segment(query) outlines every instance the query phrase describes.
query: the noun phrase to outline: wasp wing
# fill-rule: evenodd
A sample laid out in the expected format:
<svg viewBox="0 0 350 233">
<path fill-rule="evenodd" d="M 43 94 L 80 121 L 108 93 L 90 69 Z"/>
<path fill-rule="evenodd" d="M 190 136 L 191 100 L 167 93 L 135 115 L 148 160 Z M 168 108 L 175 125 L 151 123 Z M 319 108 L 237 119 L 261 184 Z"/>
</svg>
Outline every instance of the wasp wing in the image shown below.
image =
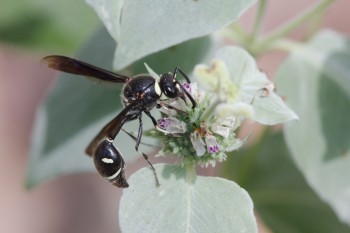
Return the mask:
<svg viewBox="0 0 350 233">
<path fill-rule="evenodd" d="M 46 62 L 50 68 L 68 73 L 79 75 L 83 75 L 97 79 L 101 81 L 116 83 L 125 83 L 130 80 L 130 77 L 118 74 L 112 72 L 98 67 L 76 59 L 64 56 L 58 55 L 52 55 L 43 58 L 42 61 Z"/>
<path fill-rule="evenodd" d="M 115 140 L 114 139 L 120 131 L 125 122 L 133 119 L 137 118 L 138 115 L 142 113 L 138 109 L 139 102 L 133 102 L 128 105 L 113 119 L 106 125 L 101 129 L 101 130 L 90 143 L 86 149 L 85 151 L 87 155 L 92 156 L 100 142 L 104 139 L 107 138 L 111 140 Z"/>
</svg>

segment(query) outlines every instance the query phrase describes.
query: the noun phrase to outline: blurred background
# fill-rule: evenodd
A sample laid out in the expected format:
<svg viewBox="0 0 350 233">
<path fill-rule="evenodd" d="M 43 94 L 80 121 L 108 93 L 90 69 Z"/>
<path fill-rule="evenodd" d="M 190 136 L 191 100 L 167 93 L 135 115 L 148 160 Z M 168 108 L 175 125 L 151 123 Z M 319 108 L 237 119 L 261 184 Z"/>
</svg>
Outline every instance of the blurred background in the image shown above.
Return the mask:
<svg viewBox="0 0 350 233">
<path fill-rule="evenodd" d="M 0 164 L 0 180 L 1 184 L 0 201 L 0 232 L 20 233 L 91 232 L 115 232 L 118 227 L 118 204 L 121 191 L 113 187 L 94 173 L 65 176 L 59 179 L 42 184 L 29 191 L 24 186 L 29 147 L 35 112 L 38 106 L 55 82 L 55 72 L 39 65 L 42 57 L 51 54 L 73 55 L 97 28 L 100 24 L 99 19 L 83 0 L 74 1 L 30 0 L 32 1 L 18 0 L 14 1 L 2 0 L 0 11 L 0 155 L 2 160 Z M 292 2 L 287 0 L 272 0 L 268 3 L 264 31 L 268 31 L 291 17 L 316 1 L 313 0 L 297 0 Z M 324 21 L 318 22 L 324 27 L 332 28 L 349 36 L 350 30 L 350 16 L 348 12 L 350 8 L 350 2 L 346 0 L 338 0 L 329 10 Z M 259 59 L 259 65 L 272 79 L 277 66 L 286 55 L 278 52 L 265 55 Z M 240 22 L 245 28 L 250 27 L 253 22 L 256 8 L 252 8 L 241 18 Z M 142 162 L 128 165 L 129 174 L 146 164 Z M 301 38 L 303 27 L 290 36 L 294 38 Z"/>
</svg>

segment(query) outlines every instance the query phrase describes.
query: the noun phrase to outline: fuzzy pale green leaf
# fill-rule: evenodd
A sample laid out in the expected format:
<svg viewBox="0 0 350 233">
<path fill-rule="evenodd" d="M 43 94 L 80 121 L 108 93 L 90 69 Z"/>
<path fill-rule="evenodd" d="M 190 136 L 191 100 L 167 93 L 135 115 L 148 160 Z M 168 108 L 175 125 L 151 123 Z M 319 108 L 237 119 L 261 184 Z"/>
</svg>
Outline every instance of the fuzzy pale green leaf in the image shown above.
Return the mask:
<svg viewBox="0 0 350 233">
<path fill-rule="evenodd" d="M 157 80 L 161 79 L 160 78 L 158 74 L 151 68 L 145 63 L 145 68 L 146 68 L 148 73 L 154 78 Z"/>
<path fill-rule="evenodd" d="M 160 187 L 156 187 L 153 172 L 148 168 L 144 168 L 133 174 L 129 179 L 130 188 L 123 190 L 119 213 L 121 229 L 123 233 L 145 232 L 161 233 L 165 232 L 169 233 L 188 232 L 186 233 L 239 232 L 257 232 L 257 226 L 253 211 L 253 204 L 247 192 L 231 181 L 215 177 L 209 177 L 195 176 L 195 180 L 192 184 L 185 168 L 178 166 L 159 164 L 155 166 L 158 173 L 161 183 Z"/>
<path fill-rule="evenodd" d="M 228 159 L 223 165 L 223 173 L 225 177 L 231 178 L 243 188 L 247 190 L 253 200 L 255 209 L 264 223 L 272 232 L 293 233 L 311 232 L 324 233 L 336 232 L 337 233 L 346 233 L 350 232 L 350 226 L 340 222 L 335 213 L 329 205 L 321 200 L 313 190 L 309 186 L 302 175 L 293 162 L 282 133 L 267 129 L 256 143 L 228 155 Z"/>
<path fill-rule="evenodd" d="M 109 1 L 103 0 L 85 0 L 85 2 L 91 6 L 96 12 L 104 24 L 106 28 L 112 37 L 117 41 L 119 40 L 120 30 L 120 25 L 119 25 L 121 18 L 122 11 L 122 7 L 124 0 L 107 0 Z"/>
<path fill-rule="evenodd" d="M 326 30 L 319 33 L 306 45 L 293 52 L 280 68 L 278 75 L 279 91 L 287 97 L 288 104 L 296 111 L 300 118 L 300 122 L 287 124 L 285 132 L 286 140 L 296 163 L 308 182 L 321 198 L 331 205 L 341 220 L 350 224 L 350 123 L 350 87 L 350 40 L 335 32 Z"/>
<path fill-rule="evenodd" d="M 105 7 L 110 5 L 110 0 L 90 0 L 88 1 L 102 18 L 105 24 L 109 28 L 112 26 L 117 28 L 108 30 L 112 33 L 120 32 L 120 36 L 112 35 L 112 37 L 117 39 L 118 47 L 115 54 L 114 67 L 118 69 L 122 68 L 139 59 L 150 54 L 191 39 L 203 36 L 228 25 L 239 18 L 256 0 L 210 0 L 190 1 L 174 0 L 170 1 L 156 0 L 147 0 L 143 1 L 131 0 L 126 1 L 116 0 L 115 3 L 119 8 L 115 7 L 108 9 Z M 118 25 L 115 24 L 118 19 Z"/>
</svg>

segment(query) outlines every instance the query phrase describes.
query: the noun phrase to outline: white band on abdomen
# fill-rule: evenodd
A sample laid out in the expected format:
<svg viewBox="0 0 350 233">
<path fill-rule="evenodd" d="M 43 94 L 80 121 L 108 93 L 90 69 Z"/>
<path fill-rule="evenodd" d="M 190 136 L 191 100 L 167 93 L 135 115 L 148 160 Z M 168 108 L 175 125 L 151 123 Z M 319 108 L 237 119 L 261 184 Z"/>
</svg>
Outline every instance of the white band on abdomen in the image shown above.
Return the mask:
<svg viewBox="0 0 350 233">
<path fill-rule="evenodd" d="M 119 174 L 121 171 L 121 167 L 116 173 L 108 177 L 104 177 L 108 180 L 112 180 L 116 178 Z"/>
</svg>

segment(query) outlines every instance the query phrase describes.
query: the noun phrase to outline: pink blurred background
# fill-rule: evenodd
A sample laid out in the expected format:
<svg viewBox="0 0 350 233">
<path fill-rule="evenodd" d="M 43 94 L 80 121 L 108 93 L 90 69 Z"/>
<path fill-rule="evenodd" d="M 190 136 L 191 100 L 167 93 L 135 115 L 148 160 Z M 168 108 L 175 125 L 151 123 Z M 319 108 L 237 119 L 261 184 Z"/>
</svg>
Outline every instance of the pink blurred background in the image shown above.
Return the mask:
<svg viewBox="0 0 350 233">
<path fill-rule="evenodd" d="M 55 74 L 52 70 L 37 67 L 40 58 L 47 54 L 43 51 L 29 51 L 11 46 L 0 41 L 0 154 L 2 160 L 0 164 L 0 182 L 2 186 L 0 194 L 0 232 L 25 233 L 86 232 L 118 232 L 118 206 L 121 190 L 115 188 L 95 174 L 82 174 L 63 177 L 57 180 L 42 184 L 33 190 L 27 191 L 23 185 L 26 173 L 30 135 L 36 109 L 50 87 L 53 83 Z M 298 0 L 294 1 L 282 0 L 268 1 L 264 32 L 285 21 L 308 6 L 316 2 L 311 0 Z M 328 27 L 348 35 L 350 31 L 350 2 L 346 0 L 338 0 L 328 11 L 322 27 Z M 265 55 L 259 59 L 259 66 L 273 78 L 277 66 L 283 59 L 286 54 L 276 52 Z M 242 25 L 249 27 L 253 21 L 256 9 L 252 8 L 241 20 Z M 145 165 L 144 163 L 128 165 L 128 174 Z M 303 28 L 290 35 L 294 38 L 300 38 Z M 265 229 L 261 231 L 269 232 Z"/>
</svg>

